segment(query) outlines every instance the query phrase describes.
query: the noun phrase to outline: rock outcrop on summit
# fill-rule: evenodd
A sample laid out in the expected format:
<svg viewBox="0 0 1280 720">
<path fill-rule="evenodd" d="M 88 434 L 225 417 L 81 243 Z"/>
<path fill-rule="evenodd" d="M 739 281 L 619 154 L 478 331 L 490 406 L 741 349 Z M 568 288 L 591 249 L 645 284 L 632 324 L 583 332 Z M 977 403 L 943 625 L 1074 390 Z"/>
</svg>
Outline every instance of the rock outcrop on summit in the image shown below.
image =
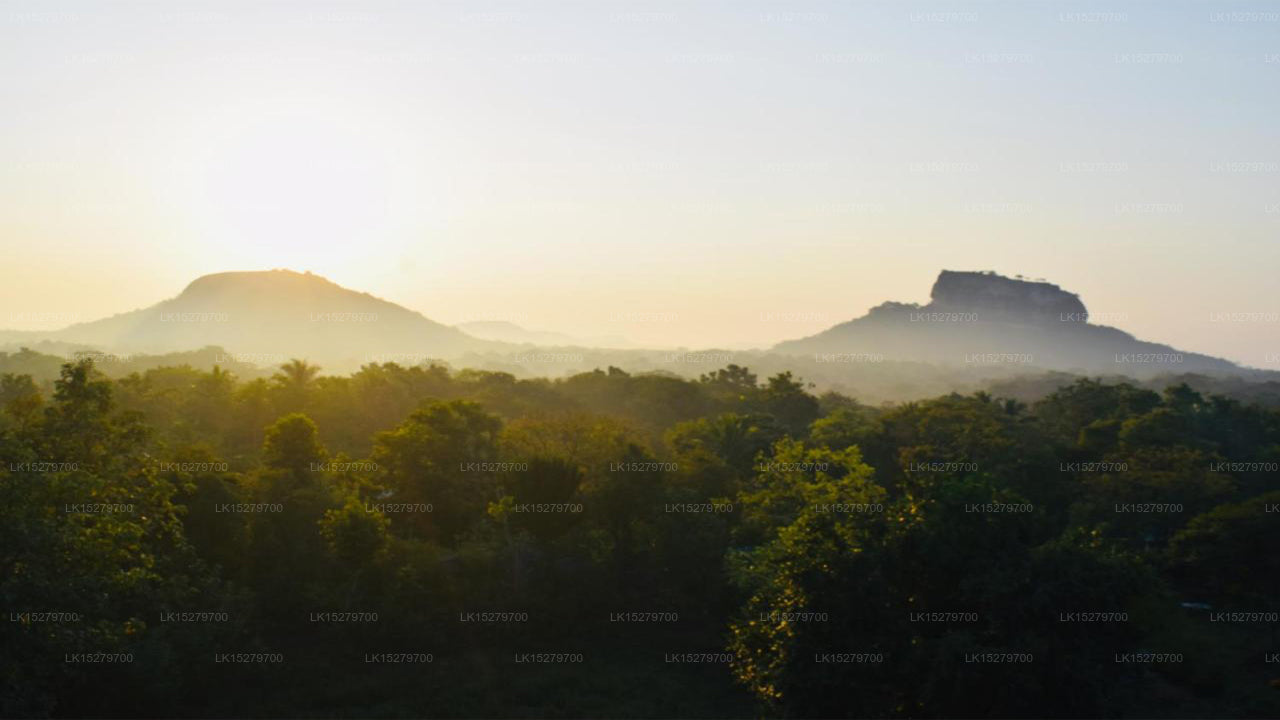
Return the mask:
<svg viewBox="0 0 1280 720">
<path fill-rule="evenodd" d="M 987 321 L 1034 324 L 1057 322 L 1084 322 L 1087 317 L 1087 310 L 1078 295 L 1064 291 L 1058 286 L 1046 282 L 1012 279 L 991 273 L 944 271 L 940 274 L 933 287 L 928 310 L 934 312 L 964 312 L 975 313 Z"/>
<path fill-rule="evenodd" d="M 1180 351 L 1166 345 L 1141 341 L 1120 329 L 1089 323 L 1087 308 L 1078 296 L 1050 283 L 1005 277 L 989 272 L 963 272 L 943 270 L 935 282 L 928 305 L 888 302 L 871 309 L 866 315 L 806 338 L 784 342 L 772 348 L 775 352 L 792 355 L 869 354 L 887 359 L 955 365 L 1013 364 L 1038 369 L 1145 377 L 1169 373 L 1242 374 L 1248 371 L 1224 359 Z"/>
</svg>

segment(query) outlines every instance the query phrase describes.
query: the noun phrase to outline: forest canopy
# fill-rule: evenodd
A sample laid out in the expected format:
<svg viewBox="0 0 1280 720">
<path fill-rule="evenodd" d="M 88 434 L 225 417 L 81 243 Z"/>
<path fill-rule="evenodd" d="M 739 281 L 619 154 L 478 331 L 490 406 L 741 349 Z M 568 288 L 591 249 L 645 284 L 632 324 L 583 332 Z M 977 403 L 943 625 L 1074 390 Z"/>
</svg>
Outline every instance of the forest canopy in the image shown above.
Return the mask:
<svg viewBox="0 0 1280 720">
<path fill-rule="evenodd" d="M 1079 378 L 1033 403 L 982 392 L 879 407 L 813 388 L 787 371 L 764 377 L 734 363 L 691 380 L 608 368 L 557 379 L 521 379 L 499 372 L 373 363 L 348 376 L 327 376 L 302 359 L 284 363 L 270 379 L 168 365 L 107 379 L 89 358 L 63 364 L 51 388 L 14 372 L 0 376 L 0 594 L 5 604 L 0 682 L 4 716 L 495 715 L 902 717 L 1151 716 L 1273 716 L 1280 712 L 1274 664 L 1280 541 L 1280 412 L 1177 384 L 1157 391 L 1125 383 Z"/>
</svg>

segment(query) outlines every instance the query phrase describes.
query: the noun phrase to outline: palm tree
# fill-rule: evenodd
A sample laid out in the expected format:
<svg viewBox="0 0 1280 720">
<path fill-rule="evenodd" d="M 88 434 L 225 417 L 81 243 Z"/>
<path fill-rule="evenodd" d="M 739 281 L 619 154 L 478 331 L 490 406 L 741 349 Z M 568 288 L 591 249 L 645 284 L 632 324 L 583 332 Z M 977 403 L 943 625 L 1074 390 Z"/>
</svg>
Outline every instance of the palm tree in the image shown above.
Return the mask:
<svg viewBox="0 0 1280 720">
<path fill-rule="evenodd" d="M 280 366 L 280 372 L 273 375 L 273 379 L 279 386 L 300 390 L 305 390 L 320 371 L 320 366 L 310 364 L 304 360 L 294 358 L 287 363 Z"/>
</svg>

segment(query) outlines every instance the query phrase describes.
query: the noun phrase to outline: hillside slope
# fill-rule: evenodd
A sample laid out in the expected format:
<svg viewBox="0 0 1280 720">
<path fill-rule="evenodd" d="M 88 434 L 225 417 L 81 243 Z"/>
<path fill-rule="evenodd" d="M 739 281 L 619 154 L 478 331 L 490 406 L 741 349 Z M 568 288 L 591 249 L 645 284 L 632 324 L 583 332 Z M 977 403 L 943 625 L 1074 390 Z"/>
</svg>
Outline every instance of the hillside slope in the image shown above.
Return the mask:
<svg viewBox="0 0 1280 720">
<path fill-rule="evenodd" d="M 1078 296 L 1050 283 L 1009 278 L 990 273 L 943 271 L 933 286 L 930 303 L 923 305 L 888 302 L 872 309 L 865 315 L 812 336 L 778 344 L 773 351 L 791 355 L 832 355 L 870 353 L 888 359 L 958 365 L 1011 364 L 1034 368 L 1089 373 L 1119 373 L 1140 378 L 1166 373 L 1247 374 L 1251 372 L 1226 360 L 1178 350 L 1166 345 L 1141 341 L 1120 329 L 1088 323 L 1088 311 Z"/>
<path fill-rule="evenodd" d="M 449 358 L 465 352 L 492 349 L 501 345 L 478 339 L 391 302 L 342 287 L 318 275 L 282 270 L 255 272 L 229 272 L 203 276 L 190 283 L 181 294 L 150 307 L 91 322 L 77 324 L 45 336 L 50 339 L 124 352 L 173 352 L 217 345 L 237 354 L 272 362 L 281 357 L 296 357 L 343 365 L 384 359 Z"/>
</svg>

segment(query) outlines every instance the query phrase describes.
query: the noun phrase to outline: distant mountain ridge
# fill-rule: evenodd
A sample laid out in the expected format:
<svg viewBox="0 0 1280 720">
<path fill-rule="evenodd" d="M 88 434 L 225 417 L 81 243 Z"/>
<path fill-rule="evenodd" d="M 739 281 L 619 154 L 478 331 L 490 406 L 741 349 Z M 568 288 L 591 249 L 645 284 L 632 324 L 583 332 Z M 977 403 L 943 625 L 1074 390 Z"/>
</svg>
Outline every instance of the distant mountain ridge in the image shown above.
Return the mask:
<svg viewBox="0 0 1280 720">
<path fill-rule="evenodd" d="M 855 319 L 806 338 L 789 341 L 760 352 L 684 353 L 587 345 L 586 338 L 527 330 L 508 323 L 463 324 L 483 337 L 478 337 L 372 295 L 347 289 L 312 273 L 274 271 L 216 273 L 195 279 L 177 296 L 142 309 L 49 332 L 0 331 L 0 350 L 42 346 L 59 353 L 91 349 L 109 353 L 161 355 L 214 348 L 216 352 L 192 356 L 227 366 L 235 362 L 270 367 L 294 358 L 304 358 L 334 373 L 347 373 L 371 362 L 395 362 L 407 366 L 439 359 L 467 367 L 499 370 L 521 376 L 554 376 L 612 365 L 634 371 L 694 375 L 711 369 L 706 363 L 752 362 L 759 366 L 796 370 L 829 387 L 846 383 L 892 385 L 895 377 L 950 377 L 957 369 L 967 377 L 1004 377 L 1012 373 L 1057 371 L 1077 374 L 1142 378 L 1179 374 L 1234 375 L 1255 380 L 1276 381 L 1276 372 L 1243 368 L 1229 361 L 1139 340 L 1119 329 L 1090 323 L 1086 304 L 1076 295 L 1050 283 L 977 272 L 941 271 L 928 304 L 886 302 Z M 530 348 L 573 348 L 571 352 L 529 353 Z"/>
<path fill-rule="evenodd" d="M 1228 360 L 1179 351 L 1167 345 L 1141 341 L 1113 327 L 1089 324 L 1087 308 L 1077 295 L 1047 282 L 1009 278 L 990 272 L 942 271 L 935 282 L 928 305 L 888 302 L 871 309 L 866 315 L 809 337 L 780 343 L 772 350 L 789 355 L 832 355 L 867 354 L 888 359 L 959 365 L 1007 363 L 1033 368 L 1092 373 L 1119 373 L 1139 377 L 1175 372 L 1222 374 L 1249 372 Z"/>
<path fill-rule="evenodd" d="M 549 347 L 554 346 L 601 347 L 625 349 L 635 347 L 633 343 L 619 336 L 599 337 L 578 337 L 565 333 L 550 331 L 531 330 L 507 321 L 484 320 L 460 323 L 453 326 L 473 337 L 501 342 Z"/>
<path fill-rule="evenodd" d="M 400 305 L 340 286 L 320 276 L 286 270 L 223 273 L 199 276 L 175 297 L 145 308 L 43 334 L 43 338 L 119 351 L 152 353 L 191 350 L 217 344 L 240 356 L 260 359 L 265 365 L 295 356 L 346 366 L 385 358 L 401 360 L 454 357 L 463 353 L 501 348 L 500 344 L 474 338 L 457 329 L 429 319 Z"/>
</svg>

